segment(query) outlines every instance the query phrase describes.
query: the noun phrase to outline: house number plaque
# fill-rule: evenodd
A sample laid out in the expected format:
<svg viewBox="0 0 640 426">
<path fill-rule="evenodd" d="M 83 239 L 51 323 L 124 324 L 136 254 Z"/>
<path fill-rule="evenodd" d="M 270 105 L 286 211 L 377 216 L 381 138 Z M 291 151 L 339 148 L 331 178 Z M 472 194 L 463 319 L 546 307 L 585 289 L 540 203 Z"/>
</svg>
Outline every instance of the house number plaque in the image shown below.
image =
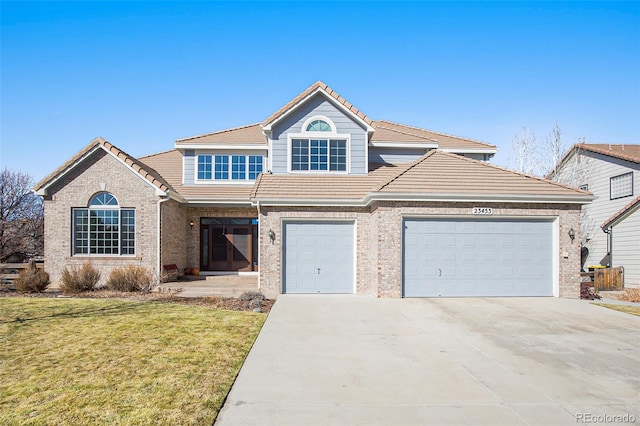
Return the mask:
<svg viewBox="0 0 640 426">
<path fill-rule="evenodd" d="M 482 207 L 474 207 L 472 211 L 473 214 L 476 215 L 492 215 L 493 213 L 492 208 Z"/>
</svg>

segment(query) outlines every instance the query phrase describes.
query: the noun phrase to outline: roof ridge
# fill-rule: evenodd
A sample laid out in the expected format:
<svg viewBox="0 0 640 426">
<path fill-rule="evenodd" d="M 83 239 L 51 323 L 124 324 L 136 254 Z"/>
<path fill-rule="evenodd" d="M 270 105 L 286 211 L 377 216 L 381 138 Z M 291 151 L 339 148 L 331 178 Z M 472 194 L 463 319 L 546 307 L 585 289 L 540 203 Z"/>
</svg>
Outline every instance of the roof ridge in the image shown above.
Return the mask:
<svg viewBox="0 0 640 426">
<path fill-rule="evenodd" d="M 177 151 L 177 149 L 176 148 L 172 148 L 166 150 L 137 157 L 138 160 L 140 160 L 156 156 L 168 153 Z"/>
<path fill-rule="evenodd" d="M 439 135 L 467 141 L 484 145 L 492 147 L 497 147 L 494 145 L 490 144 L 473 139 L 458 136 L 441 132 L 435 131 L 429 129 L 421 128 L 391 121 L 389 120 L 375 120 L 378 121 L 383 122 L 395 125 L 411 128 L 417 130 L 425 131 L 433 133 Z"/>
<path fill-rule="evenodd" d="M 587 194 L 591 194 L 591 192 L 587 191 L 568 185 L 548 179 L 538 176 L 529 174 L 504 167 L 496 165 L 483 161 L 463 156 L 453 153 L 451 153 L 437 149 L 438 152 L 445 155 L 471 162 L 487 167 L 499 170 L 508 172 L 528 178 L 555 185 L 566 189 L 573 190 L 580 193 Z"/>
<path fill-rule="evenodd" d="M 219 130 L 207 133 L 197 135 L 179 139 L 176 139 L 176 142 L 180 142 L 195 139 L 218 134 L 234 131 L 243 129 L 254 126 L 261 125 L 261 123 L 252 123 L 254 124 L 243 125 L 231 128 Z"/>
<path fill-rule="evenodd" d="M 413 136 L 422 139 L 430 141 L 437 142 L 435 139 L 425 137 L 411 132 L 405 131 L 403 131 L 384 126 L 375 126 L 374 129 L 379 128 L 402 134 L 407 135 Z"/>
<path fill-rule="evenodd" d="M 263 127 L 268 125 L 283 115 L 287 113 L 299 103 L 318 91 L 322 91 L 329 97 L 333 99 L 350 112 L 370 126 L 372 125 L 372 120 L 368 118 L 365 114 L 337 93 L 336 91 L 320 80 L 318 80 L 310 86 L 291 99 L 287 103 L 270 115 L 261 123 Z"/>
<path fill-rule="evenodd" d="M 373 192 L 378 192 L 380 191 L 398 179 L 403 175 L 434 154 L 438 149 L 432 149 L 422 156 L 416 160 L 414 162 L 410 163 L 397 173 L 397 174 L 381 185 Z"/>
<path fill-rule="evenodd" d="M 611 223 L 616 222 L 618 218 L 622 216 L 629 210 L 633 208 L 636 204 L 640 203 L 640 196 L 638 196 L 615 213 L 610 217 L 600 226 L 603 230 L 608 227 Z"/>
<path fill-rule="evenodd" d="M 252 188 L 251 192 L 249 196 L 250 199 L 256 197 L 258 192 L 258 189 L 261 183 L 263 178 L 264 172 L 261 172 L 258 177 Z"/>
<path fill-rule="evenodd" d="M 47 182 L 53 179 L 58 175 L 62 173 L 71 166 L 78 160 L 98 145 L 99 145 L 106 140 L 103 137 L 99 136 L 93 139 L 63 164 L 47 175 L 34 185 L 34 190 L 38 190 L 45 186 Z"/>
<path fill-rule="evenodd" d="M 164 191 L 172 188 L 164 178 L 157 171 L 140 160 L 111 143 L 105 140 L 100 143 L 117 157 L 121 154 L 123 155 L 122 161 L 145 179 L 155 186 Z M 159 185 L 154 182 L 158 181 Z M 144 171 L 144 175 L 140 173 Z"/>
<path fill-rule="evenodd" d="M 588 151 L 590 151 L 604 155 L 625 160 L 636 163 L 640 163 L 640 158 L 636 157 L 632 155 L 627 155 L 617 152 L 600 148 L 594 145 L 605 145 L 622 147 L 627 146 L 638 146 L 638 144 L 594 144 L 580 143 L 576 143 L 573 147 L 578 147 Z"/>
</svg>

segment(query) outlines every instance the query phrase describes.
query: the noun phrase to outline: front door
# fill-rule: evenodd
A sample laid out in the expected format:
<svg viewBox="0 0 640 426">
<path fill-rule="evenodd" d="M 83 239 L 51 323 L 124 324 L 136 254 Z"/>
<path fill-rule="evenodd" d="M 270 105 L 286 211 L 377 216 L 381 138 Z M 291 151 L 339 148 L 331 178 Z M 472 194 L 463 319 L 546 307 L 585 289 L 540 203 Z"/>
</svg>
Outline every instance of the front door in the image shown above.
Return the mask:
<svg viewBox="0 0 640 426">
<path fill-rule="evenodd" d="M 206 271 L 250 271 L 254 270 L 254 256 L 253 239 L 255 225 L 233 224 L 217 224 L 207 223 L 203 220 L 201 224 L 200 233 L 201 254 L 200 265 L 201 270 Z"/>
</svg>

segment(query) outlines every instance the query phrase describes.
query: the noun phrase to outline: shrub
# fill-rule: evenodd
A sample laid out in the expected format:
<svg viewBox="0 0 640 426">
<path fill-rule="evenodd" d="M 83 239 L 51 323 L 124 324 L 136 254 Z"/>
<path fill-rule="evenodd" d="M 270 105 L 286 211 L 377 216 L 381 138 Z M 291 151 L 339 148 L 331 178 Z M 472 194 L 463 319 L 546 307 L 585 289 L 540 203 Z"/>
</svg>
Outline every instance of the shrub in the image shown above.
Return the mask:
<svg viewBox="0 0 640 426">
<path fill-rule="evenodd" d="M 622 293 L 619 297 L 620 300 L 628 301 L 633 302 L 640 302 L 640 288 L 627 288 L 624 293 Z"/>
<path fill-rule="evenodd" d="M 266 298 L 261 292 L 257 291 L 248 291 L 243 293 L 238 297 L 242 301 L 248 301 L 257 300 L 262 301 L 266 299 Z"/>
<path fill-rule="evenodd" d="M 149 291 L 153 281 L 153 276 L 146 268 L 139 266 L 129 265 L 125 267 L 114 269 L 111 273 L 105 286 L 111 290 L 127 292 L 142 291 L 144 292 Z"/>
<path fill-rule="evenodd" d="M 28 267 L 20 272 L 18 276 L 15 280 L 16 289 L 22 293 L 38 293 L 44 291 L 48 286 L 50 282 L 49 275 L 44 270 L 33 267 Z"/>
<path fill-rule="evenodd" d="M 73 266 L 69 268 L 65 267 L 62 272 L 60 287 L 64 294 L 93 291 L 97 285 L 101 274 L 90 262 L 86 262 L 81 267 Z"/>
</svg>

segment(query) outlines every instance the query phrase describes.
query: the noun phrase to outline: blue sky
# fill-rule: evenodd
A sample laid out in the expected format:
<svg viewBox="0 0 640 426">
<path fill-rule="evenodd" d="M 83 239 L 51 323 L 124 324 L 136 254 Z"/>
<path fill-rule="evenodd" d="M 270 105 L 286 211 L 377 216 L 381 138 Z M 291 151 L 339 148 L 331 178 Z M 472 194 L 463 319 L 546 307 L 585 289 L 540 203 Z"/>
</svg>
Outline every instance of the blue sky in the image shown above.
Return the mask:
<svg viewBox="0 0 640 426">
<path fill-rule="evenodd" d="M 581 138 L 594 143 L 640 143 L 640 2 L 280 2 L 25 2 L 1 1 L 1 100 L 0 165 L 30 173 L 37 181 L 55 169 L 95 137 L 100 135 L 135 157 L 172 148 L 175 139 L 263 120 L 315 81 L 322 80 L 373 119 L 384 119 L 493 143 L 501 149 L 492 162 L 507 166 L 513 137 L 526 125 L 542 140 L 558 122 L 567 146 Z"/>
</svg>

